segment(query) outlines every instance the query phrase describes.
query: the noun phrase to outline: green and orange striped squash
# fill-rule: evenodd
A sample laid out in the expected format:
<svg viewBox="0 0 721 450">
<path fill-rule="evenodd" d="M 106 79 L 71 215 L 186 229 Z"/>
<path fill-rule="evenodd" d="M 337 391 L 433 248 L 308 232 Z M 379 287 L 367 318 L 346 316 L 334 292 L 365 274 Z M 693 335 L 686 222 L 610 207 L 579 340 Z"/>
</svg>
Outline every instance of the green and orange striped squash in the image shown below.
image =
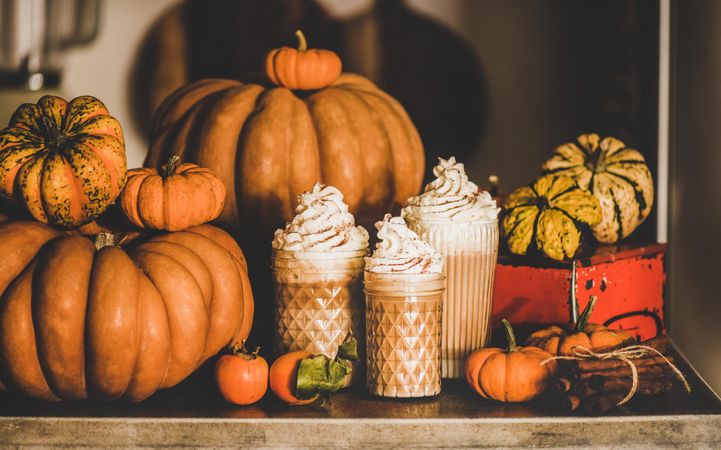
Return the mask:
<svg viewBox="0 0 721 450">
<path fill-rule="evenodd" d="M 408 197 L 417 194 L 421 186 L 424 170 L 424 151 L 419 134 L 402 105 L 365 77 L 344 72 L 328 85 L 312 91 L 296 91 L 277 85 L 270 86 L 227 79 L 204 79 L 180 88 L 167 98 L 156 113 L 150 149 L 144 166 L 158 167 L 173 155 L 211 170 L 223 181 L 227 191 L 225 207 L 217 221 L 225 227 L 243 230 L 240 234 L 250 236 L 276 229 L 292 219 L 297 196 L 319 182 L 338 187 L 359 223 L 369 226 L 385 213 L 405 205 Z"/>
<path fill-rule="evenodd" d="M 564 144 L 556 148 L 552 157 L 543 164 L 544 173 L 569 176 L 575 179 L 581 188 L 590 190 L 600 203 L 602 211 L 602 220 L 592 228 L 594 235 L 600 243 L 615 243 L 629 236 L 649 215 L 654 201 L 654 191 L 652 175 L 643 156 L 639 151 L 629 148 L 621 141 L 612 137 L 601 138 L 596 133 L 579 135 L 577 141 Z"/>
<path fill-rule="evenodd" d="M 0 131 L 0 195 L 20 205 L 35 219 L 41 222 L 68 227 L 74 227 L 90 222 L 101 214 L 119 194 L 126 182 L 126 159 L 123 133 L 119 122 L 111 116 L 102 102 L 91 96 L 78 97 L 69 102 L 57 96 L 47 95 L 40 98 L 36 104 L 27 103 L 20 106 L 12 116 L 7 127 Z"/>
<path fill-rule="evenodd" d="M 601 210 L 598 200 L 587 191 L 581 189 L 572 178 L 561 176 L 547 175 L 541 177 L 531 185 L 517 189 L 510 194 L 504 203 L 503 232 L 510 251 L 515 254 L 525 255 L 530 251 L 538 250 L 548 257 L 557 260 L 573 257 L 580 246 L 582 239 L 583 226 L 593 226 L 601 221 Z"/>
</svg>

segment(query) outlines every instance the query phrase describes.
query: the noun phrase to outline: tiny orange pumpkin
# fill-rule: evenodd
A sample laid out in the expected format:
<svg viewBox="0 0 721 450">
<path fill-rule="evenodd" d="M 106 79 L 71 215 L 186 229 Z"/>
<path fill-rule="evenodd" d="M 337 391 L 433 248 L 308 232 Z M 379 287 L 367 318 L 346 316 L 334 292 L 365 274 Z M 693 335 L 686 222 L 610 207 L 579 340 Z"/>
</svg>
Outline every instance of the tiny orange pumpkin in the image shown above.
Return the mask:
<svg viewBox="0 0 721 450">
<path fill-rule="evenodd" d="M 604 352 L 632 344 L 636 341 L 630 334 L 622 330 L 612 330 L 605 326 L 600 324 L 588 322 L 597 301 L 596 295 L 591 297 L 576 323 L 569 332 L 558 326 L 552 326 L 532 333 L 526 340 L 526 345 L 536 346 L 554 355 L 561 355 L 568 356 L 573 355 L 574 348 L 582 348 L 596 352 Z"/>
<path fill-rule="evenodd" d="M 503 319 L 509 349 L 491 348 L 480 349 L 474 352 L 467 358 L 464 371 L 466 380 L 470 387 L 484 398 L 505 402 L 522 402 L 532 400 L 544 392 L 549 382 L 557 373 L 557 364 L 555 360 L 550 360 L 543 364 L 541 363 L 553 357 L 549 353 L 536 347 L 517 347 L 515 338 L 511 325 L 507 320 Z"/>
<path fill-rule="evenodd" d="M 329 86 L 340 76 L 342 69 L 342 62 L 336 53 L 329 50 L 319 49 L 308 49 L 306 39 L 299 29 L 295 34 L 299 42 L 298 48 L 283 47 L 272 50 L 267 55 L 265 61 L 265 75 L 275 84 L 293 90 L 316 90 Z"/>
<path fill-rule="evenodd" d="M 130 222 L 141 228 L 172 231 L 179 231 L 209 222 L 218 217 L 223 210 L 226 192 L 223 182 L 208 169 L 189 163 L 179 164 L 179 157 L 173 155 L 159 173 L 155 168 L 143 168 L 131 169 L 128 173 L 128 182 L 120 197 L 120 205 L 125 215 Z"/>
</svg>

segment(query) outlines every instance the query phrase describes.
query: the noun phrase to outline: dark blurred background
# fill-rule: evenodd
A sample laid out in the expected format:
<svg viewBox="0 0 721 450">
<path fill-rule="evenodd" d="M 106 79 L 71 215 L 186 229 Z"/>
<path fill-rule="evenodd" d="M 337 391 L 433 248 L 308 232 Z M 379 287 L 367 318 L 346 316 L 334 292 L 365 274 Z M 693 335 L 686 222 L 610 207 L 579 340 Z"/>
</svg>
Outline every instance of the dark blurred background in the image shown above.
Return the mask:
<svg viewBox="0 0 721 450">
<path fill-rule="evenodd" d="M 124 126 L 130 168 L 143 164 L 152 112 L 167 94 L 184 83 L 206 77 L 253 77 L 265 52 L 272 47 L 294 44 L 293 31 L 303 28 L 311 46 L 333 49 L 342 56 L 344 69 L 369 76 L 404 105 L 418 127 L 425 144 L 429 174 L 436 157 L 455 155 L 465 163 L 471 178 L 483 186 L 491 173 L 499 176 L 503 193 L 532 180 L 554 147 L 587 132 L 616 136 L 643 153 L 656 177 L 658 121 L 659 2 L 650 0 L 240 0 L 153 0 L 104 1 L 100 0 L 0 0 L 0 123 L 5 123 L 18 104 L 49 92 L 71 97 L 87 93 L 101 98 Z M 669 329 L 682 348 L 717 389 L 721 389 L 721 326 L 721 307 L 715 298 L 715 273 L 721 240 L 714 227 L 715 207 L 704 200 L 718 192 L 720 179 L 715 173 L 721 158 L 713 149 L 714 118 L 721 109 L 721 3 L 710 0 L 672 3 L 672 132 L 670 222 Z M 39 36 L 27 27 L 30 4 L 45 6 L 46 21 Z M 633 237 L 640 240 L 656 240 L 657 221 L 655 211 Z M 27 81 L 27 72 L 44 73 L 44 78 Z"/>
</svg>

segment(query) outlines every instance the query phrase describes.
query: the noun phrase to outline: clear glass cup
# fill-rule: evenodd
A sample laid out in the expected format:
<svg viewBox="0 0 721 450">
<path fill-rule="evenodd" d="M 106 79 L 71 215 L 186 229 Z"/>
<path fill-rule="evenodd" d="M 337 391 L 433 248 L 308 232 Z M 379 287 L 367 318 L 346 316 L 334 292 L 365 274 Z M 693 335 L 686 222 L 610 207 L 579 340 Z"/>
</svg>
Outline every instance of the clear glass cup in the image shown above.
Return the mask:
<svg viewBox="0 0 721 450">
<path fill-rule="evenodd" d="M 387 274 L 365 271 L 366 316 L 367 386 L 371 394 L 384 397 L 422 397 L 438 395 L 441 390 L 440 356 L 442 308 L 445 276 L 441 274 Z"/>
<path fill-rule="evenodd" d="M 359 346 L 359 358 L 364 354 L 364 320 L 362 278 L 365 257 L 368 252 L 364 250 L 343 252 L 303 252 L 274 250 L 272 258 L 275 304 L 274 312 L 275 324 L 275 349 L 278 354 L 299 350 L 304 350 L 334 358 L 338 348 L 351 332 L 357 339 Z M 355 365 L 352 377 L 353 381 L 363 378 L 358 376 L 359 366 Z"/>
<path fill-rule="evenodd" d="M 442 378 L 462 378 L 465 360 L 470 353 L 487 345 L 490 333 L 490 329 L 495 271 L 498 253 L 498 226 L 497 219 L 492 220 L 463 222 L 408 220 L 408 227 L 417 233 L 420 238 L 442 253 L 444 260 L 444 272 L 446 276 L 446 288 L 443 307 L 442 352 Z"/>
</svg>

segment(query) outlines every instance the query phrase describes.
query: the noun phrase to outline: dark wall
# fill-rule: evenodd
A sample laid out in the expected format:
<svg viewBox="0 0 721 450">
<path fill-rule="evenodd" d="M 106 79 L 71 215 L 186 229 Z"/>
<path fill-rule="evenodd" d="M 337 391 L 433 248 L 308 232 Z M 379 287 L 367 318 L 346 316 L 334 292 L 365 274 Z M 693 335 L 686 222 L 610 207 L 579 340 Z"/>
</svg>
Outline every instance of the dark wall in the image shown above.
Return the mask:
<svg viewBox="0 0 721 450">
<path fill-rule="evenodd" d="M 671 332 L 676 341 L 698 369 L 717 391 L 721 390 L 721 332 L 721 304 L 719 292 L 719 258 L 721 247 L 719 193 L 721 189 L 721 151 L 717 145 L 721 104 L 721 2 L 713 0 L 698 0 L 691 2 L 675 1 L 675 54 L 673 83 L 674 87 L 672 114 L 675 130 L 672 146 L 671 185 L 671 263 L 670 267 L 671 305 Z"/>
<path fill-rule="evenodd" d="M 487 81 L 488 102 L 481 146 L 469 165 L 472 175 L 482 180 L 492 173 L 500 175 L 504 191 L 529 182 L 536 176 L 542 163 L 556 146 L 573 139 L 582 133 L 591 132 L 618 137 L 644 154 L 655 177 L 657 148 L 658 42 L 659 2 L 618 0 L 600 1 L 551 0 L 538 1 L 514 0 L 465 1 L 463 15 L 469 40 L 476 50 Z M 647 239 L 655 239 L 655 210 L 637 233 Z"/>
</svg>

